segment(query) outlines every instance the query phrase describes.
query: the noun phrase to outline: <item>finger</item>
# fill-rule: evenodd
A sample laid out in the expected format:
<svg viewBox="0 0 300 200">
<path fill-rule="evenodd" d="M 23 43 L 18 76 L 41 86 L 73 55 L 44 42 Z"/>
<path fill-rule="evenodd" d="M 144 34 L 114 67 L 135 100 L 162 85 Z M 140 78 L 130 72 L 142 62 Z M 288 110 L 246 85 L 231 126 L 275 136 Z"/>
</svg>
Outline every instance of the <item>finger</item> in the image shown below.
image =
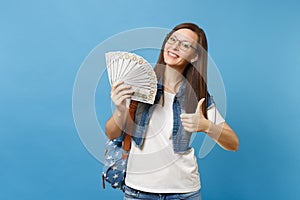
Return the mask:
<svg viewBox="0 0 300 200">
<path fill-rule="evenodd" d="M 189 132 L 193 132 L 194 131 L 190 128 L 186 127 L 184 127 L 185 131 Z"/>
<path fill-rule="evenodd" d="M 116 106 L 120 106 L 126 98 L 127 99 L 128 99 L 132 96 L 130 95 L 127 95 L 123 96 L 117 99 L 114 99 L 113 101 Z"/>
<path fill-rule="evenodd" d="M 125 94 L 121 95 L 112 96 L 112 100 L 117 101 L 118 101 L 122 98 L 125 97 L 129 97 L 129 99 L 132 95 L 130 92 L 129 94 Z"/>
<path fill-rule="evenodd" d="M 184 129 L 189 132 L 196 132 L 197 130 L 197 126 L 192 124 L 183 124 Z"/>
<path fill-rule="evenodd" d="M 190 119 L 195 117 L 199 117 L 200 115 L 196 113 L 197 114 L 193 113 L 184 113 L 180 115 L 180 118 L 183 119 Z"/>
<path fill-rule="evenodd" d="M 183 119 L 187 119 L 191 118 L 194 114 L 195 113 L 184 113 L 180 115 L 180 118 Z"/>
<path fill-rule="evenodd" d="M 190 118 L 184 118 L 186 119 L 181 119 L 181 122 L 184 123 L 192 123 L 192 119 Z"/>
<path fill-rule="evenodd" d="M 121 104 L 124 100 L 125 99 L 130 98 L 132 95 L 132 93 L 124 93 L 126 94 L 122 94 L 112 95 L 111 98 L 116 105 L 117 105 Z"/>
<path fill-rule="evenodd" d="M 120 102 L 120 103 L 124 101 L 126 99 L 128 99 L 132 96 L 130 95 L 125 95 L 121 97 L 117 100 Z"/>
<path fill-rule="evenodd" d="M 125 92 L 129 91 L 133 92 L 132 87 L 131 85 L 121 85 L 121 86 L 117 88 L 117 91 L 120 92 L 126 91 Z"/>
<path fill-rule="evenodd" d="M 192 128 L 193 126 L 193 125 L 189 123 L 183 122 L 182 125 L 186 128 Z"/>
<path fill-rule="evenodd" d="M 119 93 L 124 90 L 127 90 L 132 88 L 131 85 L 121 84 L 123 85 L 119 85 L 114 91 L 115 93 Z"/>
<path fill-rule="evenodd" d="M 199 101 L 197 106 L 196 113 L 202 113 L 202 105 L 205 99 L 206 98 L 201 98 L 203 99 L 199 99 L 201 100 Z"/>
<path fill-rule="evenodd" d="M 117 99 L 118 99 L 125 95 L 130 95 L 131 96 L 132 95 L 134 91 L 132 90 L 126 89 L 128 90 L 123 90 L 115 95 Z"/>
<path fill-rule="evenodd" d="M 123 80 L 119 80 L 112 85 L 112 90 L 114 90 L 120 85 L 124 83 L 124 81 Z"/>
</svg>

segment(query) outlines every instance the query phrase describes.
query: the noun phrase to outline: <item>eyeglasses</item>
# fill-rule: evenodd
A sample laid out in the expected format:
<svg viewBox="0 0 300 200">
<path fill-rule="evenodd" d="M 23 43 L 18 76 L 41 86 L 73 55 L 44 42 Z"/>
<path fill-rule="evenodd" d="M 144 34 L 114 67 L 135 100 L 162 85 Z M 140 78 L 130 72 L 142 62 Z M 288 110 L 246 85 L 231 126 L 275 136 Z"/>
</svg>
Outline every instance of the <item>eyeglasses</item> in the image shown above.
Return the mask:
<svg viewBox="0 0 300 200">
<path fill-rule="evenodd" d="M 187 51 L 192 48 L 192 49 L 196 50 L 196 46 L 195 48 L 190 42 L 182 40 L 179 40 L 175 37 L 177 36 L 170 36 L 167 41 L 168 44 L 176 44 L 174 43 L 179 42 L 179 49 L 181 49 L 183 51 Z"/>
</svg>

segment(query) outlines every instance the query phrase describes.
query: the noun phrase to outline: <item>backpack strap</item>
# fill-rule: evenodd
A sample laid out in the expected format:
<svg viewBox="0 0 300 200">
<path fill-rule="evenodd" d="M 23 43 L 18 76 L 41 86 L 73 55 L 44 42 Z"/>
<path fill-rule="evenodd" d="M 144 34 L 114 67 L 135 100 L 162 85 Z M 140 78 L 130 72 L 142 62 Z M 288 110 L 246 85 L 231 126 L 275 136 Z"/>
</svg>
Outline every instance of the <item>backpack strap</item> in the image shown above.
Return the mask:
<svg viewBox="0 0 300 200">
<path fill-rule="evenodd" d="M 125 134 L 123 146 L 123 150 L 122 159 L 124 159 L 128 157 L 128 155 L 131 145 L 131 138 L 133 130 L 134 124 L 135 111 L 136 111 L 138 103 L 137 101 L 131 100 L 129 107 L 129 116 L 126 121 L 125 132 Z"/>
</svg>

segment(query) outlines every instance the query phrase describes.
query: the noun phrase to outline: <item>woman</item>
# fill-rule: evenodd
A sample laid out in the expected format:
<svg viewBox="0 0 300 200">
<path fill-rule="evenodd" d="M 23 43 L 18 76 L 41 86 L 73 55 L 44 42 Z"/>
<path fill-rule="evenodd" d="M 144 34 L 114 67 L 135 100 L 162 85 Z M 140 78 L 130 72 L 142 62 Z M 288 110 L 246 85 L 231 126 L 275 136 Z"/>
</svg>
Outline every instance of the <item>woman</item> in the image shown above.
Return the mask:
<svg viewBox="0 0 300 200">
<path fill-rule="evenodd" d="M 163 43 L 160 55 L 155 70 L 159 83 L 154 105 L 139 103 L 135 116 L 135 127 L 133 132 L 131 149 L 129 155 L 125 182 L 126 186 L 124 199 L 201 199 L 200 190 L 200 178 L 193 148 L 189 147 L 191 132 L 203 132 L 212 138 L 223 148 L 227 150 L 238 151 L 238 138 L 216 109 L 207 91 L 206 77 L 207 69 L 207 41 L 204 31 L 196 25 L 191 23 L 184 23 L 177 26 L 168 34 Z M 121 114 L 126 112 L 125 100 L 131 96 L 133 92 L 130 86 L 119 81 L 112 87 L 111 97 L 116 106 L 113 116 L 106 122 L 106 134 L 111 139 L 121 136 L 127 115 Z"/>
</svg>

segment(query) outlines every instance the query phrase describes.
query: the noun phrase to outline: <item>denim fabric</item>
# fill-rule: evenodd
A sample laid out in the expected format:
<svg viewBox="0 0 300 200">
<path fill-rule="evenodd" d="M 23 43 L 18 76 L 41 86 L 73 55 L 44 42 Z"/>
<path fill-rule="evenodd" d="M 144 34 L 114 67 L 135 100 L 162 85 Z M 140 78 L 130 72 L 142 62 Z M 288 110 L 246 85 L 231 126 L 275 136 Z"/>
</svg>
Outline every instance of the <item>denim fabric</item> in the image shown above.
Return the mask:
<svg viewBox="0 0 300 200">
<path fill-rule="evenodd" d="M 175 96 L 173 104 L 173 129 L 172 133 L 173 145 L 173 149 L 175 153 L 184 153 L 190 149 L 189 145 L 191 136 L 192 133 L 185 131 L 181 123 L 180 114 L 186 112 L 184 107 L 185 103 L 185 99 L 184 92 L 186 85 L 186 80 L 184 79 L 178 92 Z M 132 139 L 138 147 L 141 147 L 143 143 L 150 118 L 152 114 L 156 104 L 158 104 L 163 92 L 163 86 L 160 80 L 157 86 L 157 92 L 154 103 L 153 105 L 143 103 L 139 103 L 135 115 L 135 123 L 132 135 Z M 209 95 L 208 102 L 208 107 L 213 103 Z"/>
<path fill-rule="evenodd" d="M 181 193 L 149 193 L 136 190 L 127 186 L 125 186 L 125 189 L 124 200 L 138 200 L 142 199 L 153 200 L 178 200 L 182 199 L 187 200 L 201 200 L 201 197 L 200 190 L 194 191 L 195 192 Z"/>
</svg>

